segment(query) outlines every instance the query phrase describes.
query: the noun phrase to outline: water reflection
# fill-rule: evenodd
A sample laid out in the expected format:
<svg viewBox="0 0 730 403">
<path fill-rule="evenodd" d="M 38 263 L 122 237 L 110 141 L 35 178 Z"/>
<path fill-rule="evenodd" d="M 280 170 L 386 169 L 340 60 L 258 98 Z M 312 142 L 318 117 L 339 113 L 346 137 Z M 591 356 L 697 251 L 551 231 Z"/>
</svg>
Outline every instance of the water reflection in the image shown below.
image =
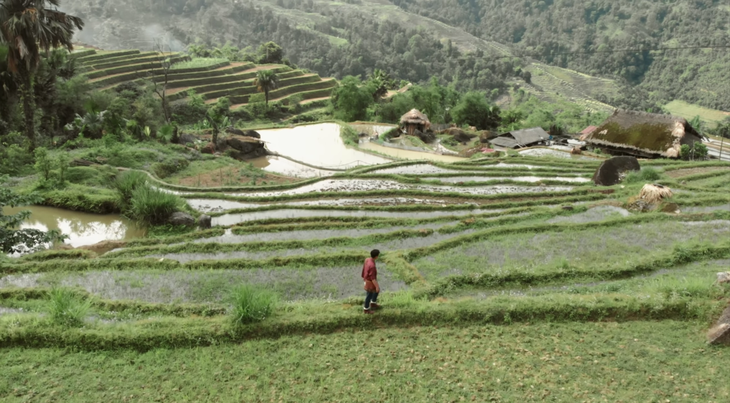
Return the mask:
<svg viewBox="0 0 730 403">
<path fill-rule="evenodd" d="M 146 231 L 142 228 L 138 227 L 135 223 L 118 215 L 101 215 L 78 212 L 43 206 L 26 206 L 13 208 L 3 208 L 3 214 L 15 214 L 23 210 L 31 210 L 31 216 L 22 224 L 20 228 L 31 228 L 44 231 L 53 230 L 59 230 L 68 237 L 65 243 L 74 247 L 92 245 L 105 240 L 126 240 L 146 236 Z"/>
</svg>

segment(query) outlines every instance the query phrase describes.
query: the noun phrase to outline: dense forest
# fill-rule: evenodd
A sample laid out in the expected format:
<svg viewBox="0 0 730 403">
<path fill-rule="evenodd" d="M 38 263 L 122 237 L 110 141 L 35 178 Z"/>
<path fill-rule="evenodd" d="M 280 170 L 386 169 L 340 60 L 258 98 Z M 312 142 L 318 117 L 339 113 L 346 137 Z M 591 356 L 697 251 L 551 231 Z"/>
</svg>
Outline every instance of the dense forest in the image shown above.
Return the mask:
<svg viewBox="0 0 730 403">
<path fill-rule="evenodd" d="M 408 11 L 461 27 L 475 36 L 513 45 L 517 54 L 534 58 L 547 63 L 578 70 L 593 75 L 617 77 L 646 90 L 658 101 L 681 99 L 720 109 L 730 109 L 730 71 L 727 67 L 730 62 L 730 7 L 727 2 L 714 0 L 680 1 L 634 0 L 604 1 L 600 0 L 516 1 L 410 0 L 393 0 L 394 4 Z M 659 49 L 703 46 L 728 46 L 715 49 L 655 50 Z"/>
<path fill-rule="evenodd" d="M 521 68 L 535 60 L 576 70 L 593 75 L 615 78 L 628 89 L 617 98 L 598 98 L 614 105 L 644 109 L 678 99 L 720 109 L 730 109 L 730 49 L 655 50 L 689 46 L 730 45 L 730 7 L 719 1 L 706 0 L 688 1 L 631 0 L 607 1 L 544 0 L 540 1 L 392 0 L 393 4 L 414 18 L 401 21 L 391 18 L 389 9 L 381 8 L 388 2 L 367 0 L 348 0 L 344 3 L 315 0 L 228 1 L 224 0 L 181 0 L 112 2 L 104 0 L 71 0 L 68 7 L 91 23 L 86 34 L 105 47 L 155 40 L 160 23 L 183 45 L 199 40 L 209 44 L 231 43 L 240 47 L 257 46 L 271 39 L 281 45 L 292 62 L 326 76 L 340 78 L 351 75 L 364 77 L 376 68 L 388 71 L 394 78 L 424 83 L 434 76 L 462 91 L 506 89 L 505 81 L 521 75 Z M 417 18 L 441 21 L 476 37 L 508 45 L 509 54 L 461 51 L 442 33 L 423 28 Z M 140 32 L 147 36 L 139 41 Z"/>
</svg>

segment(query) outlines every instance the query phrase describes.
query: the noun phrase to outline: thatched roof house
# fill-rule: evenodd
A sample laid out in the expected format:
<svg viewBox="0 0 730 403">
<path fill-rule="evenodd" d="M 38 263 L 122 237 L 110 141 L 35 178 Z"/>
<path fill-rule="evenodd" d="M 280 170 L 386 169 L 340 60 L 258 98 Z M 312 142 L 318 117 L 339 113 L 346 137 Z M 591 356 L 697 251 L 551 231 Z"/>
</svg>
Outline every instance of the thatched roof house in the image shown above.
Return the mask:
<svg viewBox="0 0 730 403">
<path fill-rule="evenodd" d="M 585 137 L 586 143 L 613 155 L 630 155 L 646 158 L 659 158 L 663 157 L 676 158 L 680 156 L 680 147 L 685 144 L 692 146 L 695 142 L 702 141 L 701 135 L 684 118 L 673 116 L 623 110 L 617 110 L 604 123 Z"/>
<path fill-rule="evenodd" d="M 505 148 L 515 148 L 528 147 L 547 143 L 551 136 L 541 128 L 539 127 L 527 129 L 518 130 L 502 134 L 489 141 L 494 145 Z"/>
<path fill-rule="evenodd" d="M 403 115 L 400 121 L 401 127 L 404 128 L 409 135 L 414 135 L 416 130 L 423 132 L 430 128 L 431 124 L 427 116 L 421 112 L 416 109 L 412 109 L 412 110 Z"/>
</svg>

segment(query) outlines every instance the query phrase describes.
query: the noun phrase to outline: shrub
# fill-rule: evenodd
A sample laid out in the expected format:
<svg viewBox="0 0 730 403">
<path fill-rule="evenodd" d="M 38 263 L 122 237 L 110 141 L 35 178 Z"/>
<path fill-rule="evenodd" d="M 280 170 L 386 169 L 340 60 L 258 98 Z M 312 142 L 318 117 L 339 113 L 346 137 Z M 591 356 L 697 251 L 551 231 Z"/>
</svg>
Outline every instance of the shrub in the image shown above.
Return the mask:
<svg viewBox="0 0 730 403">
<path fill-rule="evenodd" d="M 0 144 L 0 175 L 5 174 L 14 175 L 20 173 L 23 167 L 31 163 L 32 161 L 32 156 L 27 150 L 17 144 L 13 144 L 5 146 L 4 144 Z"/>
<path fill-rule="evenodd" d="M 181 158 L 172 158 L 161 162 L 153 164 L 151 168 L 154 174 L 163 179 L 181 170 L 186 168 L 189 164 L 188 160 Z"/>
<path fill-rule="evenodd" d="M 127 211 L 127 215 L 131 218 L 139 221 L 151 224 L 162 224 L 175 212 L 183 207 L 184 201 L 176 195 L 164 192 L 146 185 L 133 188 Z"/>
<path fill-rule="evenodd" d="M 147 175 L 141 172 L 133 171 L 128 171 L 119 176 L 115 182 L 114 185 L 118 193 L 121 206 L 127 207 L 131 201 L 134 190 L 145 185 L 147 181 Z"/>
<path fill-rule="evenodd" d="M 44 181 L 48 181 L 50 178 L 51 172 L 53 168 L 53 162 L 49 155 L 48 150 L 44 147 L 39 147 L 34 151 L 35 162 L 34 167 L 37 173 L 41 176 Z"/>
<path fill-rule="evenodd" d="M 633 171 L 628 174 L 627 175 L 624 180 L 627 184 L 628 183 L 653 182 L 661 178 L 661 174 L 655 169 L 651 167 L 646 167 L 639 171 Z"/>
<path fill-rule="evenodd" d="M 49 303 L 48 308 L 51 321 L 57 324 L 67 326 L 81 326 L 91 307 L 91 303 L 89 299 L 84 300 L 80 299 L 74 292 L 66 289 L 58 288 L 54 288 L 49 293 Z"/>
<path fill-rule="evenodd" d="M 73 183 L 84 184 L 98 184 L 100 172 L 94 168 L 90 167 L 82 166 L 77 167 L 70 167 L 66 173 L 66 178 L 69 182 Z"/>
<path fill-rule="evenodd" d="M 242 324 L 255 322 L 264 320 L 272 314 L 278 302 L 278 297 L 273 291 L 257 288 L 251 285 L 241 285 L 232 289 L 230 293 L 230 299 L 233 306 L 233 311 L 232 311 L 234 322 Z"/>
</svg>

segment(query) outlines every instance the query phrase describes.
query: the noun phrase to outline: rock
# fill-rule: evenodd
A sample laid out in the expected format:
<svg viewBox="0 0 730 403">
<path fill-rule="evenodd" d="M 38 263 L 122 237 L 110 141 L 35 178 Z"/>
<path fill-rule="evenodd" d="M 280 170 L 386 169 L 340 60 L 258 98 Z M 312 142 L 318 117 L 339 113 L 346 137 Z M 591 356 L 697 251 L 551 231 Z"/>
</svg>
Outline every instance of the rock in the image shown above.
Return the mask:
<svg viewBox="0 0 730 403">
<path fill-rule="evenodd" d="M 227 139 L 223 138 L 219 136 L 216 143 L 215 142 L 216 150 L 216 151 L 221 152 L 225 150 L 228 146 Z"/>
<path fill-rule="evenodd" d="M 225 129 L 226 133 L 227 133 L 239 136 L 243 136 L 245 135 L 243 131 L 239 129 L 234 128 L 233 126 L 230 126 Z"/>
<path fill-rule="evenodd" d="M 720 283 L 730 283 L 730 272 L 718 272 L 717 275 L 717 282 Z"/>
<path fill-rule="evenodd" d="M 455 140 L 461 143 L 465 143 L 470 141 L 474 138 L 478 136 L 477 135 L 472 133 L 468 133 L 462 130 L 458 129 L 450 129 L 451 134 L 454 139 Z"/>
<path fill-rule="evenodd" d="M 201 153 L 204 154 L 213 154 L 215 151 L 215 145 L 211 142 L 207 144 L 201 149 Z"/>
<path fill-rule="evenodd" d="M 561 207 L 563 210 L 570 211 L 574 210 L 574 207 L 572 206 L 566 205 Z"/>
<path fill-rule="evenodd" d="M 419 130 L 415 130 L 415 135 L 425 143 L 430 143 L 434 141 L 435 139 L 435 135 L 434 133 L 430 131 L 422 132 Z"/>
<path fill-rule="evenodd" d="M 248 137 L 233 137 L 228 139 L 226 143 L 232 150 L 228 152 L 231 157 L 239 160 L 243 160 L 257 157 L 268 154 L 267 153 L 264 143 L 254 138 Z"/>
<path fill-rule="evenodd" d="M 184 133 L 180 135 L 179 140 L 179 144 L 185 145 L 188 144 L 193 144 L 197 141 L 196 137 L 192 135 L 187 133 Z"/>
<path fill-rule="evenodd" d="M 212 224 L 212 219 L 210 216 L 203 214 L 198 219 L 198 226 L 202 229 L 207 229 L 211 228 Z"/>
<path fill-rule="evenodd" d="M 368 134 L 363 132 L 360 132 L 358 135 L 359 138 L 363 138 L 368 137 Z"/>
<path fill-rule="evenodd" d="M 77 249 L 88 250 L 93 252 L 99 255 L 103 254 L 114 249 L 122 248 L 126 246 L 126 242 L 122 241 L 114 240 L 105 240 L 107 241 L 102 241 L 96 244 L 83 246 L 78 247 Z"/>
<path fill-rule="evenodd" d="M 580 147 L 573 147 L 571 150 L 571 154 L 574 155 L 581 155 L 582 153 Z"/>
<path fill-rule="evenodd" d="M 257 138 L 255 139 L 260 139 L 261 137 L 259 133 L 253 130 L 246 130 L 243 135 L 243 136 L 248 137 Z"/>
<path fill-rule="evenodd" d="M 168 220 L 168 223 L 175 226 L 191 226 L 195 225 L 196 221 L 194 217 L 189 214 L 182 212 L 174 212 Z"/>
<path fill-rule="evenodd" d="M 605 186 L 612 186 L 618 184 L 621 179 L 621 174 L 628 171 L 637 171 L 641 169 L 638 161 L 635 157 L 625 156 L 620 156 L 618 157 L 614 157 L 604 161 L 598 168 L 593 177 L 593 181 L 596 185 Z"/>
<path fill-rule="evenodd" d="M 730 307 L 727 307 L 724 311 L 718 320 L 715 326 L 709 330 L 708 335 L 708 343 L 713 344 L 730 344 Z"/>
</svg>

